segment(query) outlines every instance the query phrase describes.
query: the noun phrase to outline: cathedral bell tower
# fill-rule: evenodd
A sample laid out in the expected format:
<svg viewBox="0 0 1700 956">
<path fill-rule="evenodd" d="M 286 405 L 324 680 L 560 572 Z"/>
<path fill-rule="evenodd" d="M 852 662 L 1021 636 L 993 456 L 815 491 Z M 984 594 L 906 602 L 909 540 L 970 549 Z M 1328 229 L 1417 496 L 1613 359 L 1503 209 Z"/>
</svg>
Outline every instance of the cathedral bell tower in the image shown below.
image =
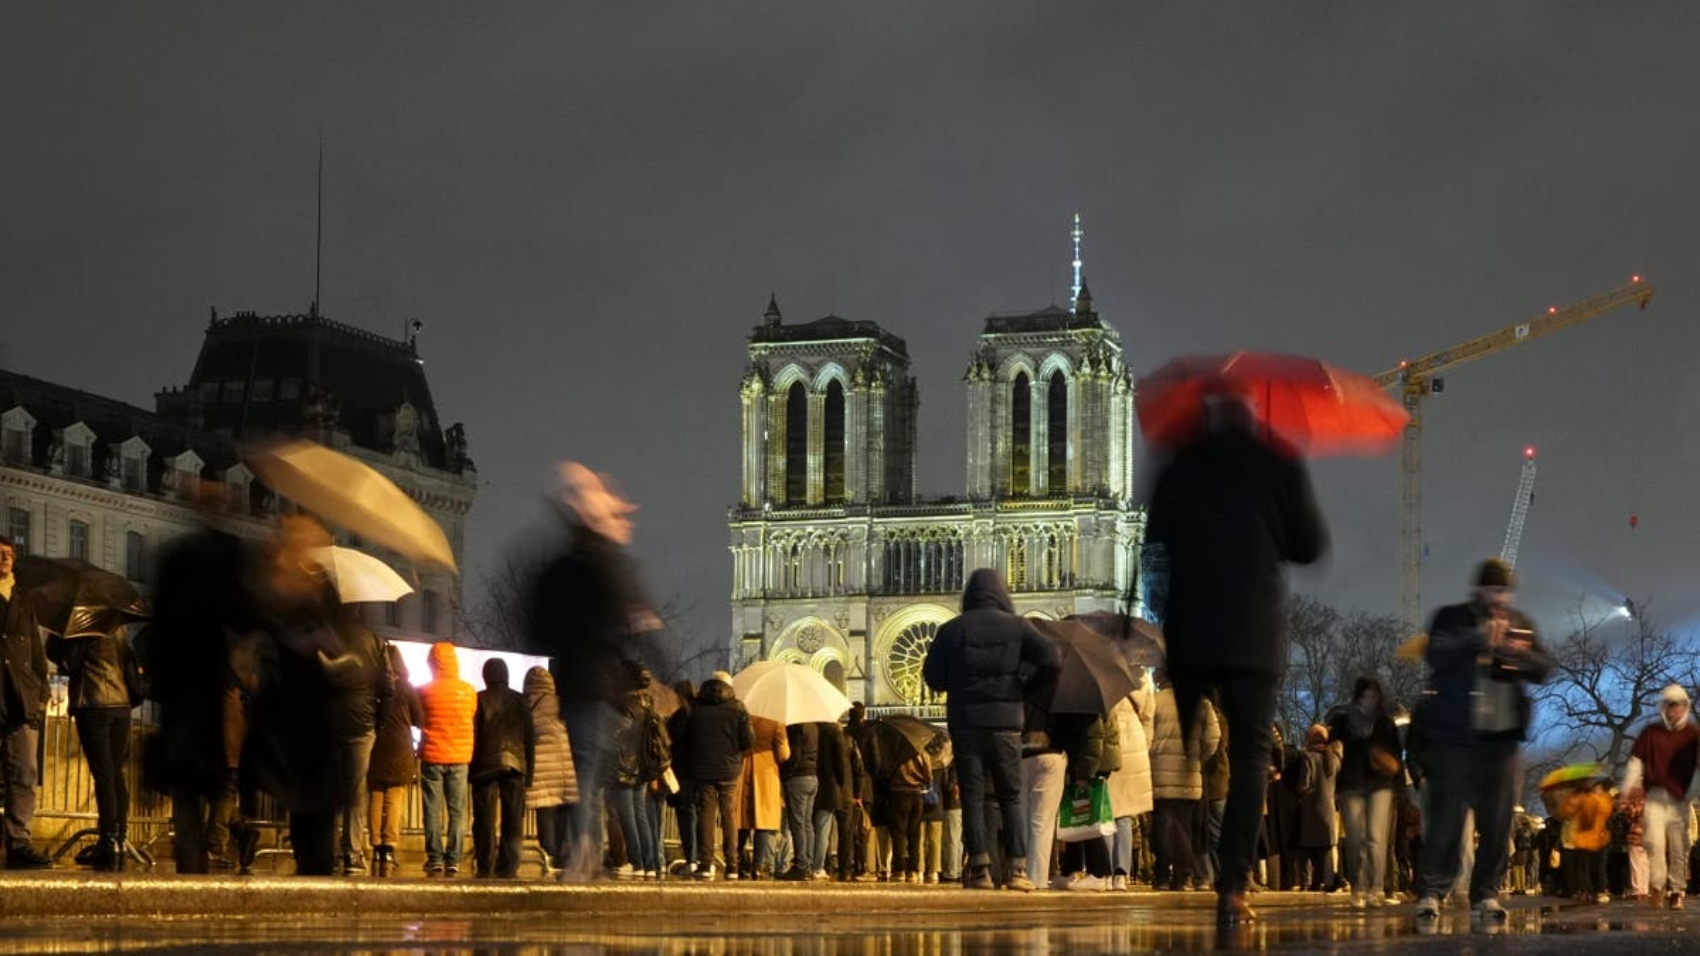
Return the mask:
<svg viewBox="0 0 1700 956">
<path fill-rule="evenodd" d="M 775 298 L 771 298 L 761 324 L 751 332 L 748 367 L 741 385 L 743 446 L 741 507 L 748 509 L 810 508 L 909 502 L 915 494 L 915 434 L 918 400 L 904 341 L 871 322 L 849 320 L 832 315 L 804 324 L 786 325 Z"/>
</svg>

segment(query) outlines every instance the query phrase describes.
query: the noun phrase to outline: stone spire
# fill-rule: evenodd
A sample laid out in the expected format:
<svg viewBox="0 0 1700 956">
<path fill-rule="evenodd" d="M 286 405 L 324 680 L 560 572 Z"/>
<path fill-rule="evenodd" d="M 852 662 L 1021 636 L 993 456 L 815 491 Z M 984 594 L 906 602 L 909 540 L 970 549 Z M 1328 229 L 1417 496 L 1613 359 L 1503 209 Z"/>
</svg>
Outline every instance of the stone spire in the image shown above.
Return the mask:
<svg viewBox="0 0 1700 956">
<path fill-rule="evenodd" d="M 775 294 L 770 293 L 770 300 L 764 313 L 765 324 L 769 327 L 778 327 L 782 322 L 782 314 L 777 304 Z"/>
</svg>

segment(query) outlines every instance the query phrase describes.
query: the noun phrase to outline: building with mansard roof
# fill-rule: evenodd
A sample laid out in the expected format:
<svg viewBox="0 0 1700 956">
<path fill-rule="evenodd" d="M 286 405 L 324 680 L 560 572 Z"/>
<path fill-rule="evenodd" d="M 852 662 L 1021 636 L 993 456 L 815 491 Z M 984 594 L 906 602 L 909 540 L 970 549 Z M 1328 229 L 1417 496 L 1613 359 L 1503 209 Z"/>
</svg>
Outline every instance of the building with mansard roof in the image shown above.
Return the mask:
<svg viewBox="0 0 1700 956">
<path fill-rule="evenodd" d="M 161 544 L 200 521 L 188 498 L 201 482 L 222 483 L 228 494 L 227 524 L 236 532 L 256 540 L 268 533 L 280 503 L 240 461 L 239 442 L 282 434 L 310 438 L 358 458 L 395 481 L 443 526 L 458 560 L 463 551 L 465 523 L 476 493 L 476 477 L 461 424 L 442 427 L 414 341 L 392 339 L 326 319 L 313 309 L 303 316 L 212 315 L 188 383 L 159 391 L 153 411 L 67 386 L 0 369 L 0 506 L 4 506 L 5 532 L 25 554 L 81 558 L 124 575 L 145 589 L 150 583 Z M 393 605 L 372 605 L 367 613 L 376 632 L 397 639 L 452 639 L 456 636 L 460 581 L 442 569 L 419 568 L 415 579 L 416 593 Z M 409 569 L 392 555 L 343 535 L 342 539 Z"/>
<path fill-rule="evenodd" d="M 935 703 L 920 678 L 920 664 L 939 626 L 957 613 L 968 571 L 989 566 L 1005 573 L 1019 614 L 1051 618 L 1118 608 L 1135 583 L 1145 516 L 1133 499 L 1133 385 L 1117 330 L 1102 320 L 1083 286 L 1073 308 L 987 317 L 967 364 L 966 481 L 962 496 L 922 498 L 915 488 L 917 390 L 904 341 L 874 323 L 833 317 L 788 325 L 774 300 L 749 338 L 749 365 L 742 381 L 742 481 L 739 501 L 729 512 L 734 662 L 777 659 L 807 663 L 856 699 L 877 708 L 928 711 Z"/>
</svg>

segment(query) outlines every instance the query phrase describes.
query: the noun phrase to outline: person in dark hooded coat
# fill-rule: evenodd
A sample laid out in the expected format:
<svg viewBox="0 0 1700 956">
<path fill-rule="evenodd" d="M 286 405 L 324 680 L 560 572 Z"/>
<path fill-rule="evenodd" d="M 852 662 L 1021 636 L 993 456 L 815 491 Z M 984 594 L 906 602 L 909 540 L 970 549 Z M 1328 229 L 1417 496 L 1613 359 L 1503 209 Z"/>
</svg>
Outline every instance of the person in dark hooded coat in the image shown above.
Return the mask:
<svg viewBox="0 0 1700 956">
<path fill-rule="evenodd" d="M 1174 683 L 1177 707 L 1190 732 L 1200 698 L 1214 691 L 1222 702 L 1229 743 L 1230 784 L 1223 815 L 1217 881 L 1219 921 L 1230 922 L 1255 918 L 1245 899 L 1260 829 L 1277 686 L 1287 664 L 1283 563 L 1310 564 L 1325 552 L 1328 537 L 1302 461 L 1274 447 L 1254 430 L 1251 410 L 1236 396 L 1213 396 L 1206 406 L 1207 433 L 1179 451 L 1159 472 L 1151 498 L 1146 539 L 1163 547 L 1170 571 L 1163 615 L 1168 671 Z"/>
<path fill-rule="evenodd" d="M 969 864 L 963 887 L 986 890 L 993 888 L 984 814 L 987 777 L 991 777 L 1002 819 L 1007 888 L 1030 891 L 1035 887 L 1027 875 L 1025 829 L 1020 803 L 1021 732 L 1025 716 L 1024 697 L 1030 687 L 1053 683 L 1060 668 L 1059 650 L 1026 620 L 1016 614 L 1002 577 L 993 569 L 974 570 L 964 590 L 961 615 L 942 625 L 923 663 L 923 676 L 930 689 L 947 694 L 947 716 L 964 810 L 964 842 Z"/>
<path fill-rule="evenodd" d="M 474 748 L 469 770 L 472 794 L 475 876 L 511 879 L 517 876 L 523 844 L 525 791 L 534 762 L 535 737 L 530 712 L 524 695 L 510 687 L 506 661 L 491 657 L 482 667 L 485 690 L 478 692 L 474 720 Z M 498 810 L 500 818 L 500 840 L 498 845 L 496 834 Z"/>
</svg>

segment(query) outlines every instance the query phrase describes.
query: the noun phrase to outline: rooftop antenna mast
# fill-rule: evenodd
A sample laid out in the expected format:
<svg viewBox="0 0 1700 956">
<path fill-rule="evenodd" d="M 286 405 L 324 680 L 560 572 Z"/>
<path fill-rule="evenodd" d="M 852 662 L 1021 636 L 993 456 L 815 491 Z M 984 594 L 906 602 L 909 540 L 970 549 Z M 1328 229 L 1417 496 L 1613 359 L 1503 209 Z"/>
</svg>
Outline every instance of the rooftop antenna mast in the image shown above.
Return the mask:
<svg viewBox="0 0 1700 956">
<path fill-rule="evenodd" d="M 1072 267 L 1073 271 L 1073 281 L 1070 299 L 1071 307 L 1078 302 L 1082 287 L 1082 272 L 1083 268 L 1082 249 L 1083 231 L 1080 214 L 1076 212 L 1073 216 L 1073 226 L 1071 232 L 1073 247 Z"/>
<path fill-rule="evenodd" d="M 321 127 L 319 133 L 319 141 L 317 179 L 317 204 L 315 250 L 315 290 L 310 313 L 316 318 L 319 314 L 319 310 L 321 287 L 320 283 L 322 260 L 322 219 L 323 197 L 323 136 Z"/>
</svg>

